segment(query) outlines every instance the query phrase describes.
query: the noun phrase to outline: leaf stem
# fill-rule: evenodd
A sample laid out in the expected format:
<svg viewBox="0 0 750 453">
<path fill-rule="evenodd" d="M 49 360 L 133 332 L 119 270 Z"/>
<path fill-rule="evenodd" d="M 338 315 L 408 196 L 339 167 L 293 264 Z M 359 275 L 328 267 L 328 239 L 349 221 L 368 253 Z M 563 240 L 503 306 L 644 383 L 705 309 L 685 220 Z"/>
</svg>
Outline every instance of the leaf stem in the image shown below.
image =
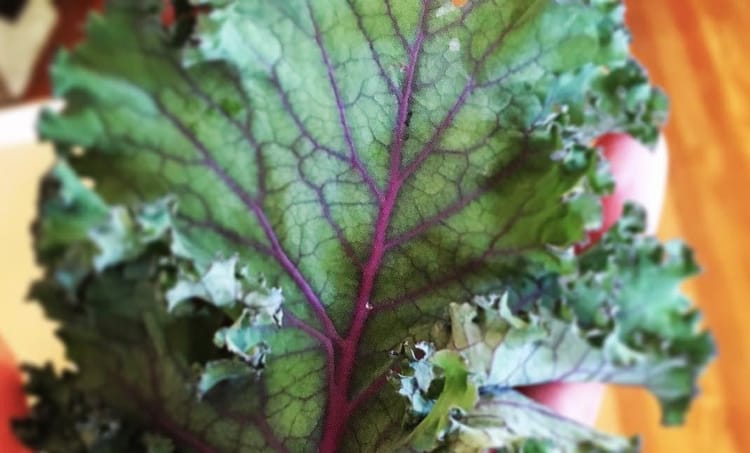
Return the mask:
<svg viewBox="0 0 750 453">
<path fill-rule="evenodd" d="M 424 40 L 428 13 L 431 0 L 423 0 L 419 30 L 409 53 L 409 60 L 405 70 L 405 76 L 402 95 L 399 104 L 397 119 L 392 142 L 389 177 L 385 195 L 381 200 L 370 249 L 370 255 L 363 269 L 360 281 L 360 285 L 350 329 L 345 339 L 339 343 L 340 352 L 335 368 L 335 378 L 329 390 L 329 400 L 320 449 L 320 453 L 333 453 L 339 450 L 339 445 L 346 424 L 351 413 L 361 401 L 349 399 L 350 386 L 359 344 L 372 306 L 371 299 L 374 286 L 386 251 L 387 235 L 394 209 L 403 181 L 400 172 L 413 90 L 420 56 Z"/>
</svg>

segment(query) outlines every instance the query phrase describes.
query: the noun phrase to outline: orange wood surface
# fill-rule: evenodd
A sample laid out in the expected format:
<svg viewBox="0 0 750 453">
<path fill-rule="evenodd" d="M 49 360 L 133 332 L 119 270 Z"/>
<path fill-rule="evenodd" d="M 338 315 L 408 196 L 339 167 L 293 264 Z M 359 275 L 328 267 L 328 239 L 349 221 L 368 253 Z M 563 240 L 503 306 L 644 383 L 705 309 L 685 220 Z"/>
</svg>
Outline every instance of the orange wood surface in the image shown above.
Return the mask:
<svg viewBox="0 0 750 453">
<path fill-rule="evenodd" d="M 642 433 L 646 452 L 750 452 L 750 299 L 750 230 L 750 204 L 747 200 L 750 172 L 750 0 L 630 0 L 628 16 L 634 39 L 634 50 L 653 78 L 672 98 L 671 118 L 666 131 L 671 151 L 669 187 L 661 234 L 664 238 L 682 236 L 693 245 L 706 272 L 686 287 L 705 313 L 705 322 L 718 339 L 720 354 L 701 381 L 702 394 L 695 404 L 685 427 L 676 429 L 658 428 L 658 407 L 644 392 L 616 390 L 607 395 L 602 425 L 628 433 Z"/>
</svg>

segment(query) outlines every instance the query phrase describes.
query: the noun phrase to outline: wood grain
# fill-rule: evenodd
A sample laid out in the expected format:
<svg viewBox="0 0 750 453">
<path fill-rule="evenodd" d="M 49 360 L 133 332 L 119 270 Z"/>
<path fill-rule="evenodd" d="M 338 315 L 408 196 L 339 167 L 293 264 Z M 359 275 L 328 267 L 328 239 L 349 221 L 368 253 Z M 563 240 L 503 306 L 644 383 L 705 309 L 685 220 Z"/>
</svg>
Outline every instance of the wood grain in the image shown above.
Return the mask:
<svg viewBox="0 0 750 453">
<path fill-rule="evenodd" d="M 642 433 L 646 452 L 750 452 L 750 355 L 750 281 L 748 277 L 750 242 L 750 205 L 747 200 L 750 163 L 750 74 L 745 67 L 750 58 L 750 42 L 747 35 L 750 24 L 750 2 L 742 0 L 631 0 L 628 17 L 634 37 L 634 52 L 649 70 L 655 82 L 666 90 L 672 101 L 672 115 L 666 131 L 671 150 L 669 190 L 661 234 L 664 238 L 682 236 L 693 245 L 705 269 L 705 273 L 686 288 L 704 312 L 706 323 L 719 342 L 720 356 L 710 367 L 701 383 L 702 395 L 695 404 L 684 428 L 658 428 L 658 410 L 654 401 L 643 392 L 620 390 L 612 392 L 607 399 L 602 425 L 621 432 Z"/>
</svg>

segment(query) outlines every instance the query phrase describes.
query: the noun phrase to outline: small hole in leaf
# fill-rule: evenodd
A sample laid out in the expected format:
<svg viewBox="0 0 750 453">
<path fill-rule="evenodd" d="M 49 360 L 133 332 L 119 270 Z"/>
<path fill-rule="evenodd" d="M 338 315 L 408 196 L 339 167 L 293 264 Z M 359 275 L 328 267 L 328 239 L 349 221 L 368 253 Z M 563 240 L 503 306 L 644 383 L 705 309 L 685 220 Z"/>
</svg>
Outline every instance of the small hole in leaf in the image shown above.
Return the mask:
<svg viewBox="0 0 750 453">
<path fill-rule="evenodd" d="M 90 177 L 82 177 L 80 180 L 82 185 L 87 188 L 91 190 L 95 189 L 96 185 L 95 180 Z"/>
<path fill-rule="evenodd" d="M 81 147 L 74 147 L 70 149 L 69 153 L 71 157 L 79 158 L 83 156 L 85 152 L 85 149 Z"/>
</svg>

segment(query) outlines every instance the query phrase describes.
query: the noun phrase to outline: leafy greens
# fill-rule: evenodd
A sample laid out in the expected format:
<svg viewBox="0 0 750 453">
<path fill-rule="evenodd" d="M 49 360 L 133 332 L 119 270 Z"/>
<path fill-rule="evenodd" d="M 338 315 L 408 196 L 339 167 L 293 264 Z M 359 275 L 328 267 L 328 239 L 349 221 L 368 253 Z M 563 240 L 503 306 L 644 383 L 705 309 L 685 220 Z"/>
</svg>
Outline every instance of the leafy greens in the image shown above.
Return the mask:
<svg viewBox="0 0 750 453">
<path fill-rule="evenodd" d="M 613 187 L 595 138 L 617 130 L 653 143 L 665 114 L 666 101 L 629 57 L 622 5 L 616 0 L 471 0 L 460 9 L 447 0 L 177 0 L 178 22 L 170 28 L 160 22 L 160 0 L 110 0 L 105 13 L 91 17 L 83 45 L 60 54 L 53 68 L 56 91 L 67 102 L 63 113 L 43 116 L 40 133 L 57 146 L 59 161 L 43 184 L 36 234 L 37 254 L 47 273 L 31 292 L 57 322 L 75 370 L 58 377 L 50 368 L 30 370 L 29 392 L 39 397 L 31 417 L 18 423 L 18 433 L 33 448 L 56 452 L 434 451 L 633 451 L 637 442 L 595 432 L 557 415 L 521 395 L 515 387 L 557 381 L 595 381 L 646 386 L 661 401 L 665 423 L 679 423 L 695 391 L 695 378 L 713 354 L 713 344 L 679 290 L 680 281 L 698 270 L 687 247 L 679 243 L 662 244 L 643 236 L 643 213 L 633 205 L 600 243 L 576 257 L 573 247 L 602 222 L 598 198 Z"/>
</svg>

